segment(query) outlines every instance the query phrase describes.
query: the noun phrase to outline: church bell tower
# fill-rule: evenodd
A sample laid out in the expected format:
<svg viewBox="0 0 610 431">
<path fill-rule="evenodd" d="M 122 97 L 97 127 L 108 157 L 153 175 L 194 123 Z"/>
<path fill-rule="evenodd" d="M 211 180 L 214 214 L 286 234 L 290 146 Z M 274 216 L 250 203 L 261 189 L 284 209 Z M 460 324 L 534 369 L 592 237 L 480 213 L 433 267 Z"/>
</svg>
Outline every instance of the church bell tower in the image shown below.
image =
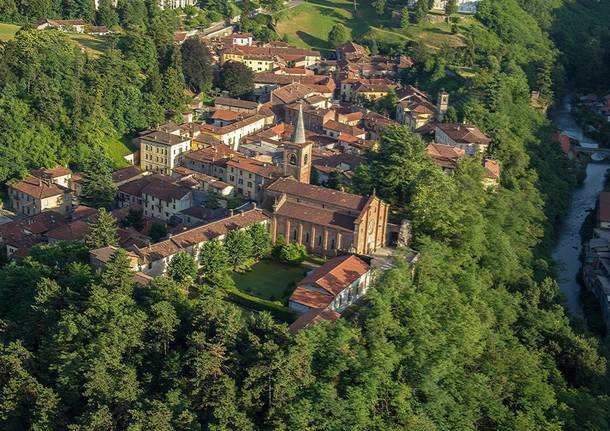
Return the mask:
<svg viewBox="0 0 610 431">
<path fill-rule="evenodd" d="M 312 150 L 313 146 L 312 142 L 306 140 L 302 104 L 300 104 L 296 123 L 294 124 L 294 128 L 291 140 L 283 143 L 284 151 L 284 168 L 285 174 L 293 177 L 300 182 L 306 183 L 310 183 L 312 155 Z"/>
</svg>

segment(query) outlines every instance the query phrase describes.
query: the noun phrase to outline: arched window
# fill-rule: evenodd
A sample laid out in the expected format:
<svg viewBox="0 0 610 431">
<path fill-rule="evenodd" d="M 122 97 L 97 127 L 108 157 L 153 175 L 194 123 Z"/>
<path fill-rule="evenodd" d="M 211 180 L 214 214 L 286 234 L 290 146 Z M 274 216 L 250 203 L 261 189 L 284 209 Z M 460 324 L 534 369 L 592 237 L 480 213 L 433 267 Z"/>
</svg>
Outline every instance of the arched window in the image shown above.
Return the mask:
<svg viewBox="0 0 610 431">
<path fill-rule="evenodd" d="M 295 154 L 290 154 L 289 159 L 289 164 L 292 165 L 296 165 L 297 163 L 297 158 Z"/>
<path fill-rule="evenodd" d="M 308 154 L 305 154 L 304 157 L 304 165 L 306 166 L 308 163 Z"/>
<path fill-rule="evenodd" d="M 306 232 L 305 237 L 305 243 L 308 244 L 309 244 L 310 240 L 310 233 L 308 232 Z"/>
<path fill-rule="evenodd" d="M 292 237 L 293 241 L 297 241 L 297 229 L 295 229 L 294 228 Z"/>
</svg>

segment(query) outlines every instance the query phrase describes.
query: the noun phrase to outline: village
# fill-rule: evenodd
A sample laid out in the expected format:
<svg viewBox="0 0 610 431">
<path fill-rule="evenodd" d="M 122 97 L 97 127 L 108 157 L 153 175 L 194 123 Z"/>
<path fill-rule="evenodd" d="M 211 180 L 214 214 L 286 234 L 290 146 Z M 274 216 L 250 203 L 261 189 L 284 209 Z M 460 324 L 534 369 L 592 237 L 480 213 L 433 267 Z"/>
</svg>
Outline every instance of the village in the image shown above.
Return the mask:
<svg viewBox="0 0 610 431">
<path fill-rule="evenodd" d="M 471 157 L 479 159 L 486 173 L 482 183 L 490 190 L 499 187 L 500 164 L 485 156 L 491 140 L 473 124 L 447 121 L 451 96 L 443 90 L 433 97 L 413 86 L 399 84 L 399 74 L 414 65 L 409 57 L 371 55 L 366 48 L 350 41 L 336 49 L 336 59 L 324 59 L 319 51 L 293 47 L 283 42 L 258 43 L 251 34 L 238 32 L 205 39 L 218 67 L 227 62 L 242 62 L 254 72 L 254 92 L 242 100 L 222 94 L 206 104 L 199 95 L 193 98 L 190 111 L 182 113 L 183 122 L 167 122 L 142 131 L 132 140 L 137 151 L 125 158 L 132 165 L 112 172 L 112 181 L 118 192 L 109 212 L 118 224 L 119 243 L 89 250 L 92 267 L 102 270 L 119 247 L 127 251 L 136 282 L 144 286 L 154 277 L 166 275 L 173 257 L 185 252 L 204 265 L 201 251 L 207 242 L 224 242 L 234 231 L 253 232 L 262 225 L 272 243 L 302 257 L 294 269 L 264 263 L 271 256 L 248 256 L 249 264 L 234 275 L 244 289 L 239 301 L 289 312 L 298 317 L 291 326 L 293 332 L 319 320 L 335 320 L 360 301 L 379 272 L 391 266 L 393 257 L 414 261 L 418 253 L 409 249 L 410 221 L 394 219 L 390 206 L 374 194 L 365 197 L 345 191 L 359 165 L 366 162 L 367 153 L 377 151 L 385 128 L 405 126 L 428 142 L 426 151 L 436 166 L 449 176 L 463 158 Z M 0 237 L 8 260 L 25 258 L 35 245 L 63 241 L 84 241 L 97 220 L 107 216 L 105 210 L 84 206 L 78 201 L 86 177 L 63 166 L 42 166 L 21 179 L 7 183 L 10 215 L 0 227 Z M 262 294 L 249 286 L 248 272 L 255 274 L 260 284 L 279 283 L 273 293 L 263 285 Z M 395 104 L 384 115 L 367 108 L 382 100 L 394 100 Z"/>
</svg>

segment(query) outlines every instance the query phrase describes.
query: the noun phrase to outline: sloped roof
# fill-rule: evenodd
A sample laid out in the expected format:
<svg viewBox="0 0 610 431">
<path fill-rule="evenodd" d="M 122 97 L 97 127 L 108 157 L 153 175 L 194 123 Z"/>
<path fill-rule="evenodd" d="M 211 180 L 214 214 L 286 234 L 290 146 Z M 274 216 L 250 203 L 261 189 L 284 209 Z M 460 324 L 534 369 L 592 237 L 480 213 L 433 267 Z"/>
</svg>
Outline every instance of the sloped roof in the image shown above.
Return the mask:
<svg viewBox="0 0 610 431">
<path fill-rule="evenodd" d="M 315 269 L 297 285 L 300 287 L 305 287 L 311 285 L 325 290 L 334 297 L 370 270 L 370 266 L 365 262 L 354 255 L 342 256 L 331 259 L 321 266 Z"/>
<path fill-rule="evenodd" d="M 463 143 L 470 144 L 468 143 L 489 144 L 490 138 L 488 137 L 475 126 L 467 124 L 457 123 L 439 123 L 435 126 L 441 130 L 455 142 L 458 143 Z"/>
<path fill-rule="evenodd" d="M 289 327 L 289 331 L 293 334 L 295 334 L 302 329 L 309 326 L 313 325 L 322 321 L 334 321 L 340 318 L 340 314 L 333 310 L 326 308 L 313 308 L 308 311 L 297 318 Z"/>
</svg>

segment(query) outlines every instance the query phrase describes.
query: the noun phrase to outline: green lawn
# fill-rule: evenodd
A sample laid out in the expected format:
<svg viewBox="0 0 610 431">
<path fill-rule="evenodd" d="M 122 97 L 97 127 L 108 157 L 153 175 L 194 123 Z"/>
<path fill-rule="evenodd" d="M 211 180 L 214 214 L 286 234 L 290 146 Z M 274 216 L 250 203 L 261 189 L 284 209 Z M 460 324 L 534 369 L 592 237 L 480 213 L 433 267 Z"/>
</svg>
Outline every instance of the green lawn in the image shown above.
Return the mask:
<svg viewBox="0 0 610 431">
<path fill-rule="evenodd" d="M 125 167 L 129 164 L 123 157 L 134 152 L 129 141 L 126 139 L 122 140 L 112 140 L 107 143 L 107 150 L 108 154 L 112 159 L 115 163 L 118 168 Z"/>
<path fill-rule="evenodd" d="M 319 265 L 319 261 L 311 261 L 305 262 L 301 267 L 293 267 L 280 264 L 276 262 L 268 261 L 262 261 L 253 266 L 251 270 L 244 273 L 237 273 L 233 275 L 234 280 L 238 289 L 245 292 L 266 300 L 276 301 L 280 301 L 285 304 L 288 298 L 294 289 L 294 284 L 305 277 L 307 271 Z"/>
<path fill-rule="evenodd" d="M 459 46 L 465 44 L 462 36 L 451 33 L 451 25 L 446 23 L 428 23 L 412 24 L 406 29 L 397 28 L 397 21 L 392 19 L 389 13 L 379 17 L 369 2 L 358 2 L 358 11 L 354 13 L 352 0 L 310 0 L 309 1 L 279 14 L 277 26 L 277 31 L 280 36 L 287 35 L 289 43 L 302 47 L 308 47 L 324 51 L 332 50 L 327 40 L 328 33 L 335 23 L 341 23 L 350 29 L 353 41 L 373 37 L 379 42 L 390 42 L 394 43 L 409 40 L 420 40 L 436 49 L 446 43 L 452 46 Z M 472 17 L 461 16 L 459 26 L 469 26 L 473 21 Z"/>
<path fill-rule="evenodd" d="M 20 28 L 20 26 L 4 23 L 0 23 L 0 41 L 4 41 L 12 39 L 16 33 Z"/>
<path fill-rule="evenodd" d="M 86 52 L 90 53 L 94 57 L 98 57 L 108 50 L 110 46 L 108 37 L 99 35 L 76 34 L 70 33 L 68 37 L 84 48 Z"/>
</svg>

